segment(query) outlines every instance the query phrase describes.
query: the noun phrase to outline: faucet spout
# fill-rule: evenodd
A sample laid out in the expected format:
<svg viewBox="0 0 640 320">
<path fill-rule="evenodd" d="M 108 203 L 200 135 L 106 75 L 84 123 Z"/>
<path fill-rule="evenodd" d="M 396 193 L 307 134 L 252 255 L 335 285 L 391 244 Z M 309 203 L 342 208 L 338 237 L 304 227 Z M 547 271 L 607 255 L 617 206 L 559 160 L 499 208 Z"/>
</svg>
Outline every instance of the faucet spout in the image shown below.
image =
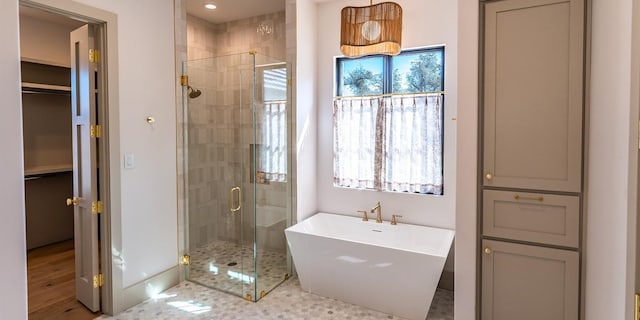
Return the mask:
<svg viewBox="0 0 640 320">
<path fill-rule="evenodd" d="M 370 212 L 373 213 L 377 211 L 377 214 L 376 223 L 381 223 L 383 222 L 382 219 L 381 205 L 379 201 L 378 201 L 376 206 L 372 208 Z"/>
</svg>

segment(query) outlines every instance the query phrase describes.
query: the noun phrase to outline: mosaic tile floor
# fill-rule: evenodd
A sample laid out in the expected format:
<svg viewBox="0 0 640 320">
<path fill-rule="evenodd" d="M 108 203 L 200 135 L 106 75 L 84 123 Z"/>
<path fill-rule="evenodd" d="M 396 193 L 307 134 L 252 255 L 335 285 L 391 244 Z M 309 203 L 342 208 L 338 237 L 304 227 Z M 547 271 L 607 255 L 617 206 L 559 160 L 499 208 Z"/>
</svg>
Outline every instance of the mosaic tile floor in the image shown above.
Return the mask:
<svg viewBox="0 0 640 320">
<path fill-rule="evenodd" d="M 286 251 L 279 252 L 259 249 L 256 257 L 256 265 L 253 260 L 253 248 L 249 246 L 243 246 L 227 241 L 216 241 L 191 251 L 191 262 L 189 274 L 189 280 L 205 286 L 211 287 L 243 297 L 245 292 L 253 292 L 253 284 L 255 280 L 254 269 L 255 264 L 258 270 L 257 283 L 257 292 L 268 292 L 284 280 L 287 269 Z"/>
<path fill-rule="evenodd" d="M 184 282 L 160 294 L 156 297 L 131 308 L 115 317 L 103 316 L 97 319 L 128 320 L 145 320 L 149 319 L 158 320 L 205 319 L 236 320 L 256 319 L 267 320 L 273 319 L 344 320 L 355 319 L 375 320 L 402 319 L 400 318 L 332 299 L 319 296 L 305 292 L 301 289 L 297 278 L 293 278 L 286 281 L 270 293 L 266 297 L 255 303 L 246 301 L 240 298 L 190 282 Z M 427 320 L 453 320 L 453 292 L 445 290 L 437 289 Z"/>
</svg>

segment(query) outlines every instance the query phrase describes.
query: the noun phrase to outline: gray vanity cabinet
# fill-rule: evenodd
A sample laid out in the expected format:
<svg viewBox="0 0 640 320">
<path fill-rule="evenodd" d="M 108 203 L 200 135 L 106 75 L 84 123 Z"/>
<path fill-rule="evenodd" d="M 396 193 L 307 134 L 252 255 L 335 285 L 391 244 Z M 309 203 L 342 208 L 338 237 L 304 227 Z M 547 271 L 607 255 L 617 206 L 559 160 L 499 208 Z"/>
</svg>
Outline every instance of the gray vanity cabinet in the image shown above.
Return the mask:
<svg viewBox="0 0 640 320">
<path fill-rule="evenodd" d="M 580 312 L 580 268 L 583 173 L 583 141 L 585 0 L 515 0 L 481 1 L 483 27 L 482 34 L 482 133 L 480 193 L 482 204 L 479 211 L 481 227 L 480 244 L 481 304 L 480 316 L 482 320 L 540 319 L 551 320 L 578 320 Z"/>
</svg>

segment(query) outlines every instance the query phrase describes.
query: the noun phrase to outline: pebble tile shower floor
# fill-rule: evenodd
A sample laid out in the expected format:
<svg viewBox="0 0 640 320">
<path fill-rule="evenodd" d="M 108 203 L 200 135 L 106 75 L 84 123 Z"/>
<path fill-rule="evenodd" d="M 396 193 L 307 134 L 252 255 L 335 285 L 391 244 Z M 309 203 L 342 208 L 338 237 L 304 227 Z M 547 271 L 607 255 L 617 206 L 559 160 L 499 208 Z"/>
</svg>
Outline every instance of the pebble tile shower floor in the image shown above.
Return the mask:
<svg viewBox="0 0 640 320">
<path fill-rule="evenodd" d="M 152 320 L 207 319 L 234 320 L 261 319 L 259 320 L 282 319 L 296 320 L 301 319 L 316 320 L 342 320 L 357 319 L 374 320 L 403 319 L 398 317 L 389 315 L 340 301 L 315 295 L 302 290 L 297 278 L 291 278 L 283 283 L 264 298 L 255 303 L 246 301 L 238 297 L 215 290 L 190 282 L 184 282 L 158 295 L 157 299 L 151 299 L 131 308 L 115 317 L 103 316 L 97 319 L 130 320 Z M 437 289 L 427 320 L 453 320 L 453 292 L 445 290 Z"/>
<path fill-rule="evenodd" d="M 238 295 L 243 298 L 245 292 L 249 290 L 254 284 L 243 284 L 243 282 L 253 282 L 254 269 L 253 252 L 253 246 L 241 246 L 231 242 L 218 240 L 190 251 L 191 259 L 189 280 L 207 286 Z M 268 292 L 285 279 L 286 269 L 286 250 L 279 251 L 259 249 L 256 255 L 257 274 L 257 292 Z M 228 275 L 233 273 L 233 277 Z"/>
</svg>

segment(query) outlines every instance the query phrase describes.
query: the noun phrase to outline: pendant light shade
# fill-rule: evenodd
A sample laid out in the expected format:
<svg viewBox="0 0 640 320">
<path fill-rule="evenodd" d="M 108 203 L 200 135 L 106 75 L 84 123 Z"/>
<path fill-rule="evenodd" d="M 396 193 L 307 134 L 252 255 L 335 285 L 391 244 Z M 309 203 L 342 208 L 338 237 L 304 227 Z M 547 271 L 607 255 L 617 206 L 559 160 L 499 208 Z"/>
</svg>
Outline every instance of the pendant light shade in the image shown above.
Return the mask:
<svg viewBox="0 0 640 320">
<path fill-rule="evenodd" d="M 381 3 L 364 7 L 346 7 L 342 9 L 341 16 L 341 52 L 348 57 L 358 57 L 367 55 L 378 54 L 395 55 L 401 52 L 402 18 L 402 8 L 397 3 L 389 2 Z"/>
</svg>

